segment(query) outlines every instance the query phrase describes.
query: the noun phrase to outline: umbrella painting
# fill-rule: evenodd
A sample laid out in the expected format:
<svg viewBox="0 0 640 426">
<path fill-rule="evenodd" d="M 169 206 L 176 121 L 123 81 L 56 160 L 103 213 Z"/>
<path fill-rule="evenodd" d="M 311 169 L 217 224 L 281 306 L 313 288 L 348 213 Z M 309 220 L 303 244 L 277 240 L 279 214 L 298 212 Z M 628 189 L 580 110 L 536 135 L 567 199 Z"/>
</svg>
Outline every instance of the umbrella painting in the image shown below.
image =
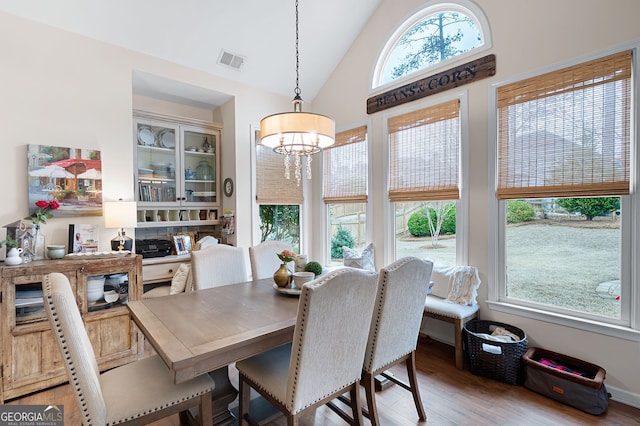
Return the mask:
<svg viewBox="0 0 640 426">
<path fill-rule="evenodd" d="M 27 151 L 28 179 L 28 187 L 30 214 L 35 210 L 35 203 L 39 200 L 56 201 L 60 204 L 60 208 L 52 212 L 55 216 L 97 216 L 102 215 L 102 167 L 100 151 L 87 149 L 70 148 L 41 145 L 28 145 Z"/>
</svg>

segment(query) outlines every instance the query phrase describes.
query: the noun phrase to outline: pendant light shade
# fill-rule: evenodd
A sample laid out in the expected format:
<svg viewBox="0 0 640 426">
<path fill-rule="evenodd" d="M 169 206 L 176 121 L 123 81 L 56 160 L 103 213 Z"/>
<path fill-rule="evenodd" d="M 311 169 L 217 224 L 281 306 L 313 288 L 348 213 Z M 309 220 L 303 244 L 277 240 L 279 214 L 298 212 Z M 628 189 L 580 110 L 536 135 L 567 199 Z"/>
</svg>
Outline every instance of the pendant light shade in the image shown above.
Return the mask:
<svg viewBox="0 0 640 426">
<path fill-rule="evenodd" d="M 261 120 L 260 129 L 261 144 L 272 149 L 276 152 L 285 156 L 284 163 L 286 179 L 290 179 L 290 168 L 291 156 L 294 156 L 295 168 L 295 175 L 298 185 L 300 184 L 302 163 L 300 158 L 306 156 L 306 177 L 311 179 L 311 156 L 334 144 L 335 140 L 335 124 L 334 120 L 324 115 L 302 112 L 302 106 L 303 102 L 300 96 L 299 79 L 299 73 L 298 0 L 295 4 L 296 24 L 296 81 L 295 96 L 293 100 L 293 112 L 287 112 L 270 115 Z"/>
</svg>

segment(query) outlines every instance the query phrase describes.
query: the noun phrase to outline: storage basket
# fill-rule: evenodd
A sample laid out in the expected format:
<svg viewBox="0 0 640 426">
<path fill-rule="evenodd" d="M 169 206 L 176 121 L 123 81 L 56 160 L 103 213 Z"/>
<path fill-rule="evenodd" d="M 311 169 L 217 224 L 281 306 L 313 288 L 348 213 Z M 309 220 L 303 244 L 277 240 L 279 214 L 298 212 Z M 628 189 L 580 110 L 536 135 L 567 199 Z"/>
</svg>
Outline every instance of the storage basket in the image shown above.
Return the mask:
<svg viewBox="0 0 640 426">
<path fill-rule="evenodd" d="M 525 378 L 524 387 L 558 401 L 594 415 L 599 415 L 605 412 L 608 406 L 609 395 L 604 384 L 606 372 L 603 368 L 594 364 L 562 354 L 539 348 L 530 348 L 523 357 L 523 361 L 525 369 Z"/>
<path fill-rule="evenodd" d="M 469 361 L 470 371 L 474 374 L 514 385 L 522 383 L 523 371 L 522 357 L 527 349 L 526 335 L 523 330 L 511 325 L 497 322 L 482 320 L 471 320 L 464 325 L 466 347 Z M 502 327 L 506 330 L 518 336 L 520 340 L 512 342 L 506 342 L 496 341 L 485 338 L 481 334 L 491 334 L 497 327 Z"/>
</svg>

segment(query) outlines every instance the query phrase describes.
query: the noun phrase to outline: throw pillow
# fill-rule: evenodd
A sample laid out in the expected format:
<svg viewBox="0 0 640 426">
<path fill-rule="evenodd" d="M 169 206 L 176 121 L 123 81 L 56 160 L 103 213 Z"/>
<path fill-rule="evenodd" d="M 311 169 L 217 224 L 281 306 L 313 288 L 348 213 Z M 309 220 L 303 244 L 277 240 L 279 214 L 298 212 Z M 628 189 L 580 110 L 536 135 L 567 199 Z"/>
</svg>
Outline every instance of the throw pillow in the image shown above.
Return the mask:
<svg viewBox="0 0 640 426">
<path fill-rule="evenodd" d="M 356 250 L 343 246 L 344 261 L 343 262 L 344 266 L 373 271 L 375 271 L 374 256 L 374 251 L 373 244 L 371 243 L 365 247 L 361 253 Z"/>
<path fill-rule="evenodd" d="M 477 290 L 481 282 L 479 277 L 477 268 L 470 266 L 463 266 L 459 267 L 455 267 L 454 271 L 449 277 L 449 292 L 445 300 L 459 304 L 472 306 L 477 304 Z"/>
<path fill-rule="evenodd" d="M 190 279 L 191 265 L 187 263 L 181 263 L 174 275 L 172 279 L 169 294 L 172 295 L 178 294 L 184 292 L 186 287 L 187 287 L 187 283 Z"/>
</svg>

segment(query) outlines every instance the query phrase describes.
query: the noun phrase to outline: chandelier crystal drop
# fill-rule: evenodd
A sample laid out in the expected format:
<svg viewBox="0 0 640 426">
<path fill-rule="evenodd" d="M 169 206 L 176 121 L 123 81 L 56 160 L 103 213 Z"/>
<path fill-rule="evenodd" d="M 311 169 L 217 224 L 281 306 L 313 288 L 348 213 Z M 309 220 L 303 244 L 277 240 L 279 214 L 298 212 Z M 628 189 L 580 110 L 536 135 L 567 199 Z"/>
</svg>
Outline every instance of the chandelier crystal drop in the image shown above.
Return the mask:
<svg viewBox="0 0 640 426">
<path fill-rule="evenodd" d="M 303 101 L 300 95 L 301 91 L 299 87 L 299 35 L 298 0 L 295 1 L 296 54 L 296 86 L 294 91 L 295 95 L 292 101 L 293 105 L 293 112 L 278 113 L 266 117 L 261 120 L 260 127 L 261 144 L 272 149 L 277 153 L 284 155 L 285 178 L 290 179 L 291 156 L 294 157 L 294 173 L 299 187 L 302 176 L 302 157 L 306 157 L 306 178 L 311 180 L 311 156 L 334 144 L 335 140 L 335 123 L 333 119 L 324 115 L 302 112 Z"/>
</svg>

